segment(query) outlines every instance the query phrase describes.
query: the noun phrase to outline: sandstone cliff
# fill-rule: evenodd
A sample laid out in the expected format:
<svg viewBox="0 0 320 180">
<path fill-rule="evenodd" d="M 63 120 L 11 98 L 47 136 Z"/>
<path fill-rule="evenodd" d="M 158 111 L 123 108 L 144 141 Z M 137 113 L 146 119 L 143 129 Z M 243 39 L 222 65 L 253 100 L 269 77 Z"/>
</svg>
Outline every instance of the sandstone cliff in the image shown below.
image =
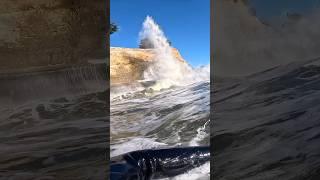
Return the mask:
<svg viewBox="0 0 320 180">
<path fill-rule="evenodd" d="M 111 84 L 116 84 L 129 83 L 138 80 L 142 80 L 143 73 L 147 66 L 153 59 L 155 56 L 155 51 L 151 49 L 126 48 L 110 47 L 110 78 Z M 187 63 L 182 57 L 177 49 L 173 48 L 173 54 L 177 59 L 183 63 Z"/>
<path fill-rule="evenodd" d="M 304 13 L 303 17 L 296 14 L 287 14 L 286 20 L 279 16 L 274 15 L 271 20 L 264 22 L 255 15 L 260 13 L 254 13 L 259 9 L 253 10 L 250 0 L 216 0 L 211 6 L 213 18 L 211 20 L 213 21 L 212 26 L 211 46 L 213 54 L 211 62 L 214 62 L 213 69 L 215 76 L 243 76 L 258 72 L 276 66 L 290 63 L 291 62 L 312 59 L 320 56 L 320 41 L 314 41 L 320 38 L 320 34 L 318 30 L 320 27 L 318 21 L 320 17 L 320 10 L 316 8 Z M 286 22 L 278 27 L 273 24 L 283 21 Z"/>
<path fill-rule="evenodd" d="M 0 72 L 17 72 L 28 69 L 32 71 L 39 68 L 48 69 L 50 67 L 60 67 L 87 63 L 86 62 L 91 59 L 101 59 L 107 57 L 106 45 L 106 41 L 108 19 L 105 13 L 106 2 L 102 0 L 25 0 L 21 1 L 5 0 L 0 0 L 0 53 L 1 57 L 0 66 Z"/>
<path fill-rule="evenodd" d="M 267 29 L 265 25 L 259 21 L 255 15 L 251 12 L 247 1 L 239 0 L 216 0 L 212 5 L 213 21 L 211 47 L 215 49 L 211 52 L 214 52 L 213 57 L 215 75 L 231 76 L 235 75 L 239 75 L 247 72 L 254 68 L 258 68 L 259 65 L 249 62 L 264 53 L 257 54 L 257 48 L 260 48 L 265 40 L 261 34 L 266 34 Z"/>
</svg>

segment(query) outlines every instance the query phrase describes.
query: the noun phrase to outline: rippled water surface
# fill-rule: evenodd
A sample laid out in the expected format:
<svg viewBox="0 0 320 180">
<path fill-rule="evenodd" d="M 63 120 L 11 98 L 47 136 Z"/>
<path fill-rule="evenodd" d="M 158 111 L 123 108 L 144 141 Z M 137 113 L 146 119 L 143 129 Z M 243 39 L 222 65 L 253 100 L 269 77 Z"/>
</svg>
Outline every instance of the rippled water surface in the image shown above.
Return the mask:
<svg viewBox="0 0 320 180">
<path fill-rule="evenodd" d="M 70 180 L 97 179 L 103 179 L 107 177 L 105 156 L 108 137 L 108 132 L 107 95 L 106 86 L 103 86 L 104 80 L 78 72 L 72 73 L 54 73 L 31 76 L 15 77 L 1 82 L 2 87 L 7 87 L 8 91 L 1 90 L 6 95 L 11 93 L 11 96 L 25 97 L 23 102 L 17 101 L 10 103 L 1 102 L 0 113 L 0 179 L 21 180 L 48 179 L 66 179 Z M 10 97 L 4 97 L 2 92 L 0 99 L 5 99 L 8 101 Z M 73 79 L 77 79 L 77 83 L 69 83 L 74 82 Z M 90 86 L 89 90 L 85 85 Z M 21 100 L 19 97 L 14 100 Z M 27 82 L 29 86 L 24 86 Z M 28 89 L 27 93 L 24 89 Z M 57 92 L 53 91 L 57 88 Z"/>
<path fill-rule="evenodd" d="M 215 152 L 214 156 L 215 166 L 215 178 L 218 179 L 274 180 L 272 179 L 287 180 L 297 180 L 304 179 L 313 180 L 320 179 L 320 83 L 320 59 L 316 59 L 308 61 L 294 63 L 284 66 L 278 67 L 240 79 L 219 79 L 215 83 L 213 110 L 214 121 L 213 122 L 214 133 L 212 137 Z"/>
<path fill-rule="evenodd" d="M 194 84 L 182 87 L 176 87 L 156 92 L 152 92 L 140 91 L 132 93 L 127 93 L 124 95 L 116 97 L 111 101 L 111 156 L 113 156 L 135 150 L 162 147 L 209 145 L 210 132 L 209 121 L 210 109 L 209 102 L 210 82 L 200 82 Z M 187 173 L 174 178 L 176 179 L 196 179 L 200 178 L 209 179 L 209 162 L 199 168 L 193 170 Z"/>
</svg>

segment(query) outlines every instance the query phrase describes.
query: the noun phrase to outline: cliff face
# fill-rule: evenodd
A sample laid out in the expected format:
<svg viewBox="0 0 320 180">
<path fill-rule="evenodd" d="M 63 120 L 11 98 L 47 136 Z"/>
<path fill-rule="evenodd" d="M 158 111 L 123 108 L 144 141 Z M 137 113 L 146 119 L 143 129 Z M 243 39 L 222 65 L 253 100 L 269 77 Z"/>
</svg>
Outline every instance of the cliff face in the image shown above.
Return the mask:
<svg viewBox="0 0 320 180">
<path fill-rule="evenodd" d="M 155 55 L 155 51 L 151 49 L 142 49 L 124 48 L 120 48 L 110 47 L 110 78 L 111 84 L 116 84 L 129 83 L 137 80 L 141 80 L 143 77 L 143 73 L 150 62 L 154 59 Z M 182 57 L 177 49 L 173 48 L 172 51 L 173 55 L 182 63 L 187 63 Z"/>
<path fill-rule="evenodd" d="M 213 34 L 212 47 L 215 47 L 213 57 L 215 75 L 232 76 L 237 75 L 241 75 L 254 69 L 259 69 L 260 64 L 252 63 L 250 59 L 255 59 L 261 55 L 257 54 L 257 48 L 260 48 L 264 42 L 262 34 L 266 33 L 266 26 L 262 23 L 251 13 L 246 1 L 236 0 L 218 0 L 212 3 L 213 19 Z"/>
<path fill-rule="evenodd" d="M 287 64 L 296 61 L 302 61 L 315 58 L 320 56 L 320 41 L 314 41 L 320 38 L 320 25 L 317 23 L 320 17 L 320 10 L 316 8 L 310 10 L 302 16 L 295 14 L 287 14 L 287 19 L 285 24 L 278 27 L 272 23 L 280 21 L 281 17 L 274 16 L 269 22 L 262 22 L 255 14 L 255 10 L 251 9 L 250 0 L 217 0 L 212 3 L 213 21 L 213 32 L 212 41 L 213 52 L 214 74 L 218 76 L 243 76 L 258 72 L 276 66 Z"/>
<path fill-rule="evenodd" d="M 89 59 L 106 58 L 106 32 L 107 18 L 105 14 L 106 1 L 100 0 L 26 0 L 22 1 L 10 0 L 2 0 L 0 3 L 0 52 L 1 56 L 0 67 L 0 72 L 11 71 L 18 71 L 22 69 L 38 67 L 59 66 L 67 66 L 86 63 Z"/>
</svg>

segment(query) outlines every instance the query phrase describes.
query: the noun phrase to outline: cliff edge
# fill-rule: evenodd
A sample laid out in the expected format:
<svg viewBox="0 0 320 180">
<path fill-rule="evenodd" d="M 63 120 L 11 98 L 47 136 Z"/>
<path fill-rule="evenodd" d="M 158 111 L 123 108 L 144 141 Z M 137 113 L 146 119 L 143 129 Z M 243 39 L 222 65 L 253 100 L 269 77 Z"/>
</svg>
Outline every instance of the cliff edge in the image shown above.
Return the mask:
<svg viewBox="0 0 320 180">
<path fill-rule="evenodd" d="M 127 48 L 115 47 L 110 47 L 110 77 L 111 85 L 120 84 L 124 84 L 143 79 L 143 72 L 152 61 L 156 55 L 154 50 L 152 49 Z M 187 63 L 183 58 L 180 53 L 177 49 L 173 48 L 172 52 L 175 58 L 183 63 Z"/>
</svg>

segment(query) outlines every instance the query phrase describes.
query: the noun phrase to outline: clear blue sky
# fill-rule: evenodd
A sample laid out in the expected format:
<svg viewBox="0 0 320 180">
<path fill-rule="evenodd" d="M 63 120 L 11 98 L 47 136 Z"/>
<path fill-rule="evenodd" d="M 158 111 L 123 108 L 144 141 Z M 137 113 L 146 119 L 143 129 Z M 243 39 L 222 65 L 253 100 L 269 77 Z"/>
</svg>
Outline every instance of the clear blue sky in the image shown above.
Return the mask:
<svg viewBox="0 0 320 180">
<path fill-rule="evenodd" d="M 156 22 L 160 25 L 168 39 L 171 41 L 174 47 L 178 48 L 183 57 L 194 67 L 202 65 L 206 65 L 210 63 L 210 0 L 110 0 L 110 20 L 119 26 L 120 31 L 113 34 L 110 36 L 111 46 L 130 47 L 138 47 L 138 35 L 145 17 L 148 15 L 152 16 Z"/>
</svg>

